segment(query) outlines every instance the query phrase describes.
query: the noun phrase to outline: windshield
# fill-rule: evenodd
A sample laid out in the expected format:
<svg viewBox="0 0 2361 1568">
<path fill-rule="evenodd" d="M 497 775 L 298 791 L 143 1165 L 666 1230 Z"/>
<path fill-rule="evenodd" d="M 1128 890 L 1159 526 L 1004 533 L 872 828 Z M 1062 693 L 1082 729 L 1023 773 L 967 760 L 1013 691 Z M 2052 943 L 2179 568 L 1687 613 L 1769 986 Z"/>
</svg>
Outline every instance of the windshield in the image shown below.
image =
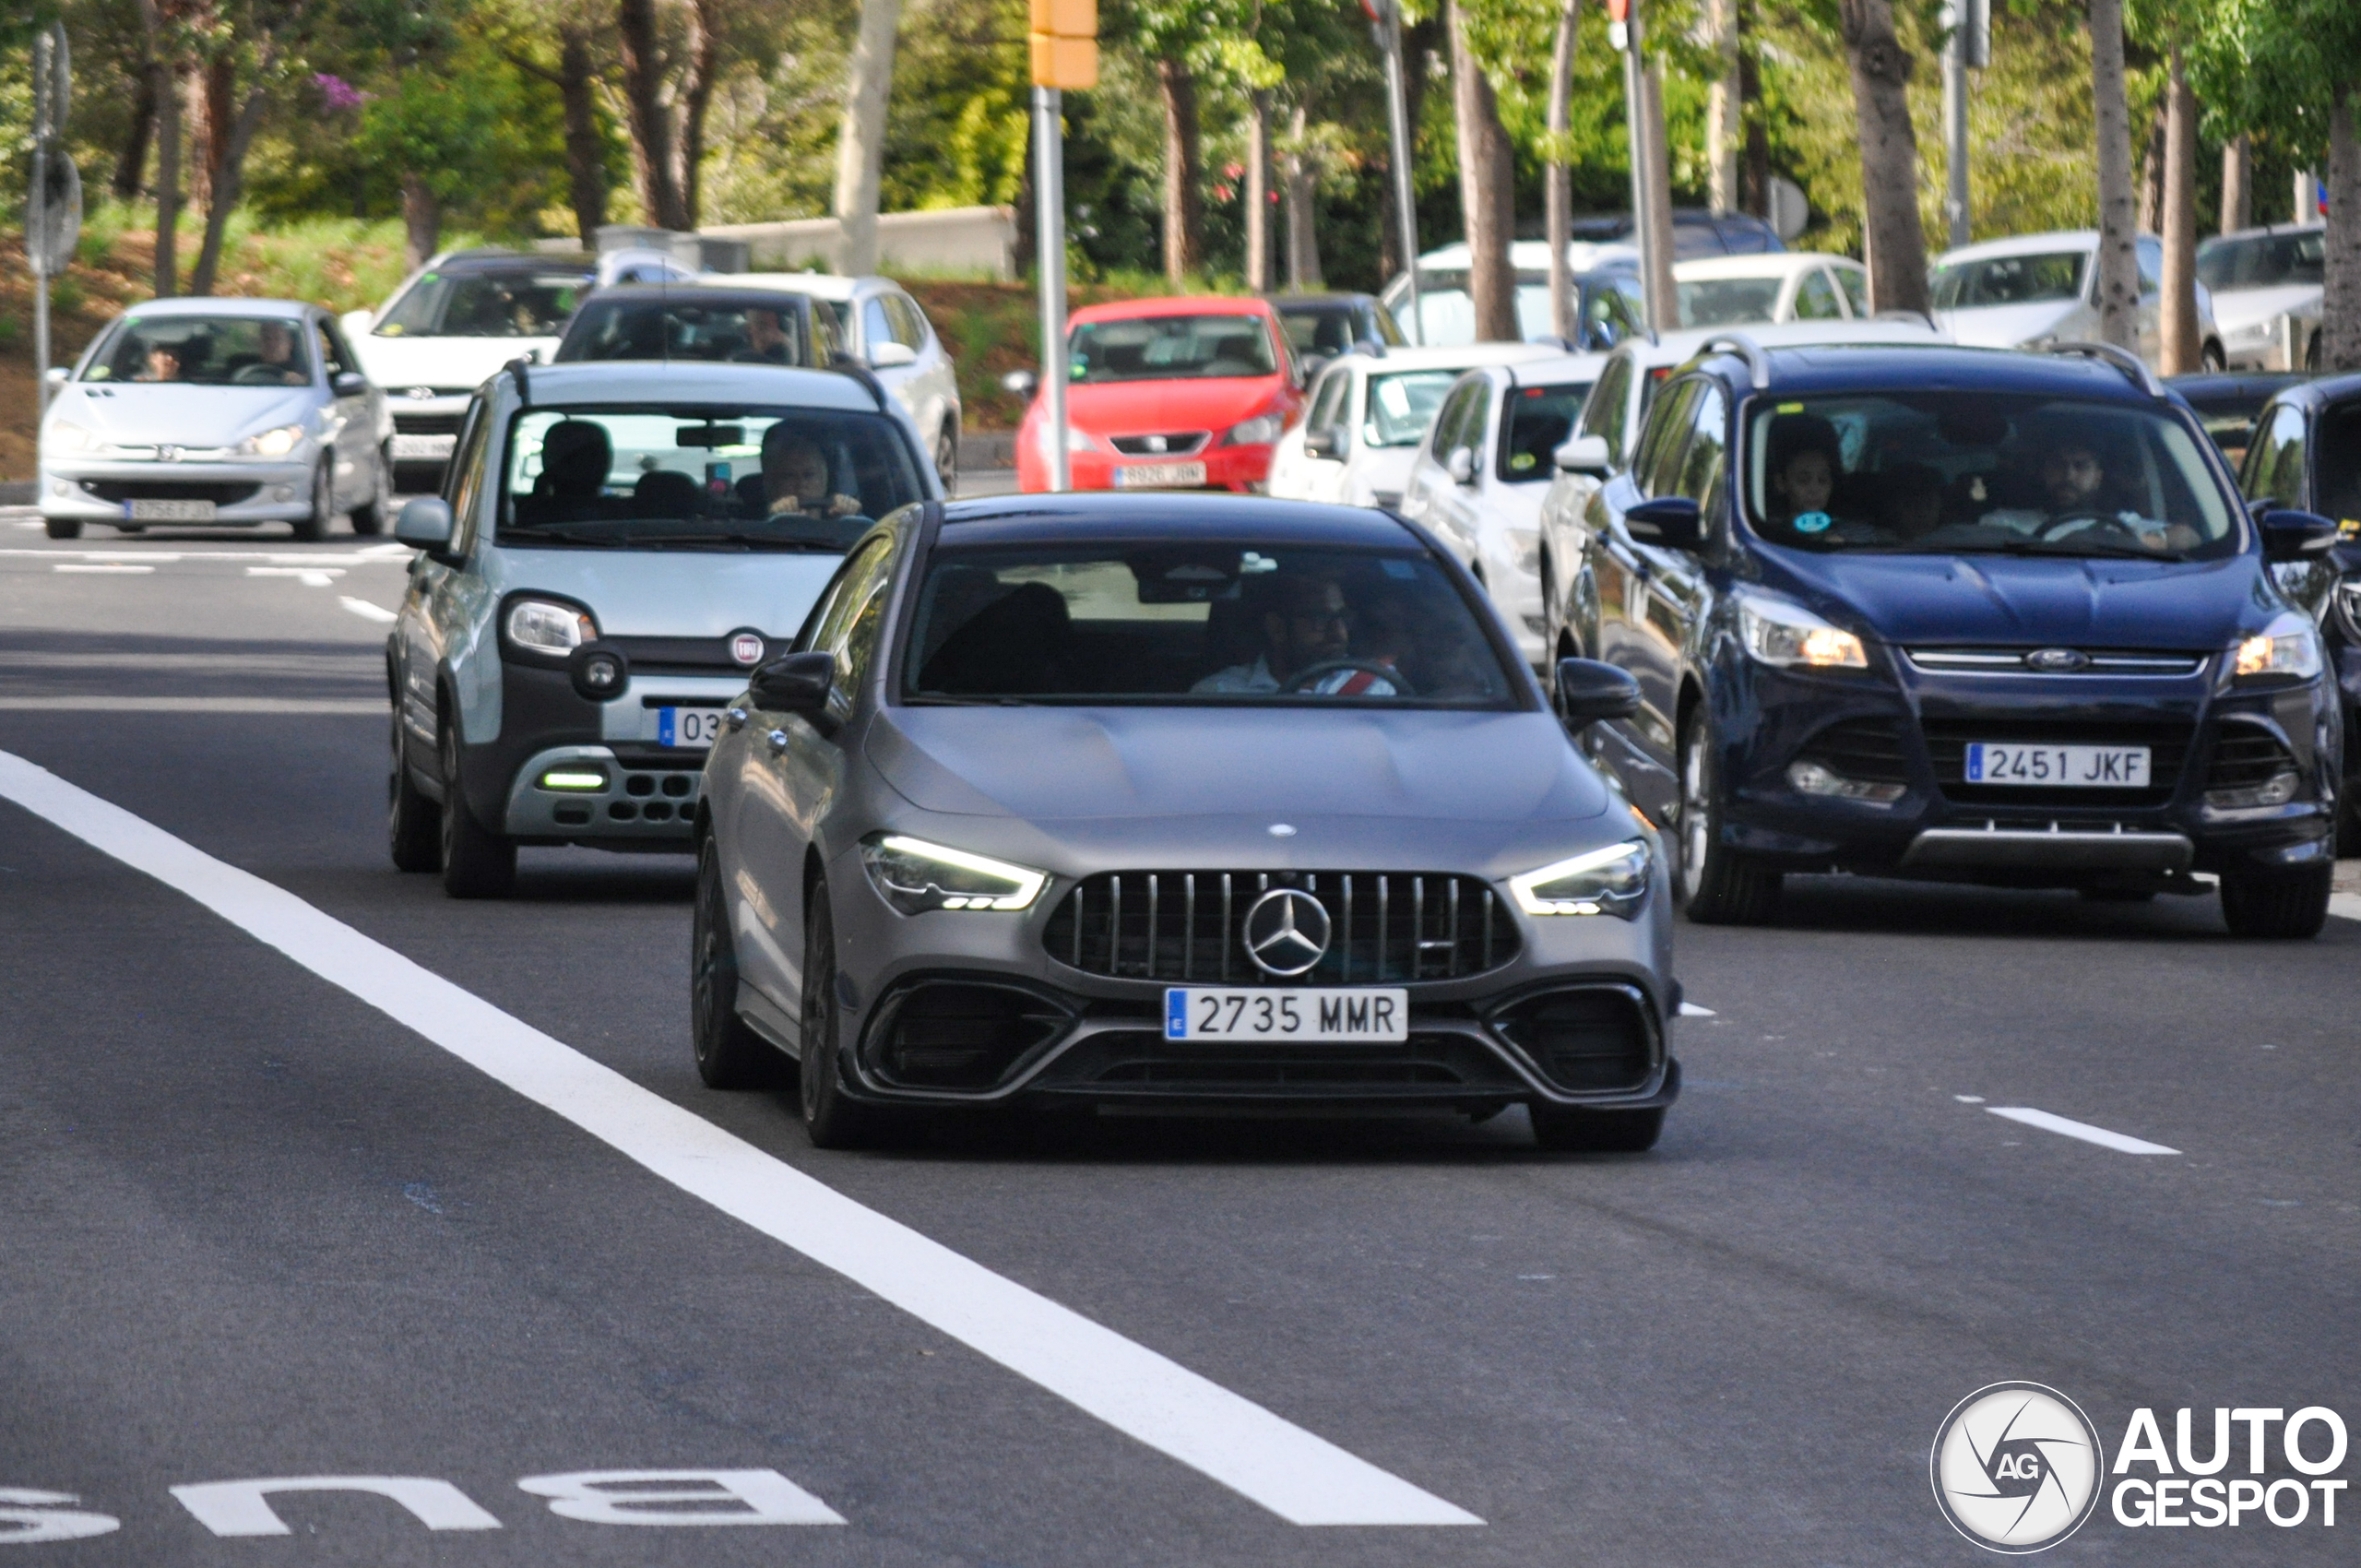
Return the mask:
<svg viewBox="0 0 2361 1568">
<path fill-rule="evenodd" d="M 2078 300 L 2087 254 L 2078 251 L 1988 258 L 1952 264 L 1937 268 L 1931 280 L 1934 309 L 1945 310 Z"/>
<path fill-rule="evenodd" d="M 2324 272 L 2324 230 L 2258 236 L 2213 239 L 2200 247 L 2195 265 L 2200 281 L 2210 290 L 2225 291 L 2323 282 Z"/>
<path fill-rule="evenodd" d="M 1592 383 L 1585 382 L 1517 388 L 1506 400 L 1504 438 L 1499 445 L 1498 470 L 1500 479 L 1511 482 L 1538 481 L 1555 477 L 1554 452 L 1572 435 Z"/>
<path fill-rule="evenodd" d="M 1702 327 L 1773 321 L 1783 280 L 1777 278 L 1744 278 L 1693 280 L 1677 283 L 1679 321 L 1682 327 Z"/>
<path fill-rule="evenodd" d="M 502 543 L 597 548 L 843 551 L 880 517 L 921 498 L 923 491 L 908 448 L 890 421 L 877 414 L 700 405 L 688 407 L 533 408 L 516 416 L 504 469 L 498 537 Z"/>
<path fill-rule="evenodd" d="M 1445 369 L 1372 375 L 1370 379 L 1363 444 L 1373 446 L 1409 446 L 1417 445 L 1430 426 L 1442 401 L 1461 373 Z"/>
<path fill-rule="evenodd" d="M 1772 542 L 1812 550 L 1944 553 L 1999 552 L 2151 558 L 2219 557 L 2240 548 L 2232 511 L 2193 432 L 2169 414 L 2147 408 L 2036 397 L 1945 392 L 1851 396 L 1763 403 L 1752 416 L 1749 433 L 1748 502 L 1756 530 Z"/>
<path fill-rule="evenodd" d="M 908 632 L 903 693 L 908 700 L 1224 705 L 1319 704 L 1458 708 L 1513 707 L 1517 690 L 1468 605 L 1433 558 L 1422 551 L 1348 552 L 1275 543 L 1180 541 L 937 551 Z"/>
<path fill-rule="evenodd" d="M 540 271 L 473 271 L 456 273 L 427 272 L 394 303 L 372 330 L 376 337 L 429 336 L 504 338 L 559 336 L 593 276 L 585 269 Z"/>
<path fill-rule="evenodd" d="M 213 386 L 302 386 L 310 384 L 312 361 L 300 320 L 254 316 L 174 315 L 125 318 L 91 358 L 80 379 L 89 382 L 175 383 Z"/>
<path fill-rule="evenodd" d="M 1276 374 L 1277 366 L 1264 318 L 1251 314 L 1192 315 L 1084 323 L 1074 327 L 1070 340 L 1070 381 L 1080 384 L 1178 379 L 1260 377 Z"/>
<path fill-rule="evenodd" d="M 554 357 L 557 362 L 592 361 L 679 360 L 798 365 L 820 363 L 810 352 L 801 302 L 782 299 L 771 303 L 676 298 L 594 299 L 584 306 Z"/>
</svg>

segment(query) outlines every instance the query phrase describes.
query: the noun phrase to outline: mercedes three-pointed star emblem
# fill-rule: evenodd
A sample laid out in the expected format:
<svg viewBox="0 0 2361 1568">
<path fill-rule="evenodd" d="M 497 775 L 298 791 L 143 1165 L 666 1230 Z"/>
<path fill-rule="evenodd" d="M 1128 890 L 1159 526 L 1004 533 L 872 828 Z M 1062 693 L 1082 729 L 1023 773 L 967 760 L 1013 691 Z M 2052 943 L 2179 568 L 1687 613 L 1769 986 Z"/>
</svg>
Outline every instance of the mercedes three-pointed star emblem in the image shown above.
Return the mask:
<svg viewBox="0 0 2361 1568">
<path fill-rule="evenodd" d="M 1263 894 L 1247 911 L 1241 938 L 1249 957 L 1259 968 L 1275 977 L 1290 978 L 1311 971 L 1326 954 L 1331 939 L 1331 919 L 1324 906 L 1310 893 L 1282 886 Z"/>
</svg>

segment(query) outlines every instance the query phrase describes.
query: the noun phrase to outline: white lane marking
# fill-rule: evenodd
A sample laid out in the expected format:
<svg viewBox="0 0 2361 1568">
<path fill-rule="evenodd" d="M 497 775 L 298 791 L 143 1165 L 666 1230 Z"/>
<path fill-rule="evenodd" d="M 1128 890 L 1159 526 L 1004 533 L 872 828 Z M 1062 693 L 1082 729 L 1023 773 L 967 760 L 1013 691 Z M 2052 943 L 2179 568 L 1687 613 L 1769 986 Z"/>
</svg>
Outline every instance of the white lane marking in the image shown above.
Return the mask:
<svg viewBox="0 0 2361 1568">
<path fill-rule="evenodd" d="M 397 619 L 397 613 L 369 601 L 349 596 L 342 596 L 339 600 L 343 608 L 365 620 L 380 624 L 391 624 Z"/>
<path fill-rule="evenodd" d="M 386 698 L 286 698 L 257 696 L 193 696 L 93 695 L 75 695 L 0 696 L 0 711 L 48 711 L 314 715 L 383 715 L 388 710 Z"/>
<path fill-rule="evenodd" d="M 1964 1104 L 1982 1104 L 1986 1102 L 1984 1097 L 1970 1095 L 1953 1095 L 1954 1099 Z"/>
<path fill-rule="evenodd" d="M 325 588 L 331 586 L 332 580 L 344 575 L 345 567 L 260 566 L 249 565 L 245 574 L 248 577 L 294 577 L 307 587 Z"/>
<path fill-rule="evenodd" d="M 412 552 L 408 547 L 394 545 L 364 549 L 258 552 L 251 550 L 236 551 L 115 552 L 65 551 L 23 547 L 0 547 L 0 557 L 18 557 L 79 560 L 122 560 L 160 561 L 171 564 L 188 562 L 226 562 L 286 565 L 405 564 Z"/>
<path fill-rule="evenodd" d="M 2331 893 L 2329 909 L 2331 915 L 2349 920 L 2361 921 L 2361 895 L 2347 893 Z"/>
<path fill-rule="evenodd" d="M 152 573 L 156 569 L 154 565 L 100 562 L 96 563 L 58 563 L 53 565 L 53 572 L 66 574 L 142 575 Z"/>
<path fill-rule="evenodd" d="M 1465 1526 L 1484 1522 L 1086 1317 L 865 1206 L 656 1094 L 267 882 L 217 859 L 24 759 L 0 751 L 0 794 L 117 860 L 162 882 L 528 1099 L 551 1110 L 668 1182 L 831 1269 L 1092 1415 L 1299 1526 Z"/>
<path fill-rule="evenodd" d="M 1718 1016 L 1715 1011 L 1683 1000 L 1679 1010 L 1679 1016 L 1686 1017 L 1711 1017 Z"/>
<path fill-rule="evenodd" d="M 2125 1153 L 2142 1155 L 2177 1155 L 2182 1151 L 2032 1108 L 1988 1106 L 1984 1109 L 1996 1116 Z"/>
</svg>

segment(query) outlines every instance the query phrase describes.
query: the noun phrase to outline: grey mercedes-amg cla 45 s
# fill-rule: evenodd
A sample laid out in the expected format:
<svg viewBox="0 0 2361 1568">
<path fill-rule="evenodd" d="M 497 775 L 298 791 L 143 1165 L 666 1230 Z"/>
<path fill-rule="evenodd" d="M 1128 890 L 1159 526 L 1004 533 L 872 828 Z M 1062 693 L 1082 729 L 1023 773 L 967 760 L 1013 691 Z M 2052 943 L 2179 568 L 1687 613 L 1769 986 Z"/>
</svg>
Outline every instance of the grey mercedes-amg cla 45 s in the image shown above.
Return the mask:
<svg viewBox="0 0 2361 1568">
<path fill-rule="evenodd" d="M 1656 835 L 1574 743 L 1586 724 L 1636 710 L 1638 692 L 1621 672 L 1574 659 L 1560 669 L 1554 705 L 1522 664 L 1481 588 L 1421 530 L 1381 511 L 1193 494 L 931 501 L 889 516 L 851 549 L 787 654 L 757 669 L 711 752 L 702 796 L 692 980 L 695 1061 L 712 1087 L 759 1087 L 797 1071 L 803 1120 L 820 1146 L 858 1143 L 901 1108 L 1059 1106 L 1180 1111 L 1452 1110 L 1479 1118 L 1521 1102 L 1545 1147 L 1631 1151 L 1650 1147 L 1679 1085 L 1667 1039 L 1679 998 L 1668 969 L 1672 908 Z"/>
</svg>

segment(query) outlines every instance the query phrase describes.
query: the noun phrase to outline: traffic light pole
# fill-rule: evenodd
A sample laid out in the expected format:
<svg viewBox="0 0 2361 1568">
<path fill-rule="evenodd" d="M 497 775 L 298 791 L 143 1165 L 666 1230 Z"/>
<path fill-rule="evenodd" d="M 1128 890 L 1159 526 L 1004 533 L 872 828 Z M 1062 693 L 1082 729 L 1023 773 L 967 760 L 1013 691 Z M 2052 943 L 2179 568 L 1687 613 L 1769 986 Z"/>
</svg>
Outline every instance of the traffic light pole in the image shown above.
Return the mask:
<svg viewBox="0 0 2361 1568">
<path fill-rule="evenodd" d="M 1037 85 L 1033 89 L 1034 137 L 1037 157 L 1034 195 L 1037 218 L 1037 253 L 1041 332 L 1041 375 L 1039 392 L 1050 491 L 1066 492 L 1072 488 L 1066 411 L 1068 357 L 1065 351 L 1066 322 L 1065 228 L 1062 182 L 1062 89 Z"/>
<path fill-rule="evenodd" d="M 1418 270 L 1418 251 L 1411 137 L 1402 55 L 1399 0 L 1365 0 L 1365 8 L 1384 63 L 1397 222 L 1407 286 L 1408 320 L 1406 325 L 1412 344 L 1424 345 Z"/>
</svg>

